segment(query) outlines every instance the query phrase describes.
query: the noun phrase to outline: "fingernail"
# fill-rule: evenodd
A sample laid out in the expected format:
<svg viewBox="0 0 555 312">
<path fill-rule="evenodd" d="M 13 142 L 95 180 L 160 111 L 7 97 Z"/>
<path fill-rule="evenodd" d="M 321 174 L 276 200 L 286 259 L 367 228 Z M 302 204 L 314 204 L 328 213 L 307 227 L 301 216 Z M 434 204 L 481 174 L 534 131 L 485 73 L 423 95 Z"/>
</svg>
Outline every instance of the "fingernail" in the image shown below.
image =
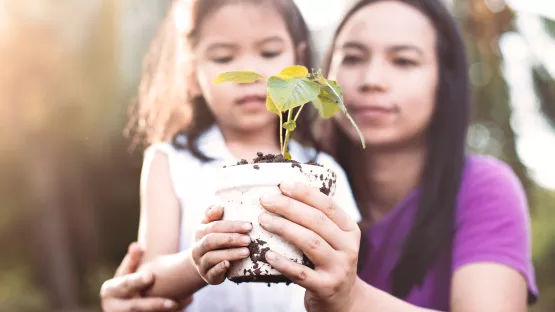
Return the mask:
<svg viewBox="0 0 555 312">
<path fill-rule="evenodd" d="M 266 226 L 270 224 L 272 219 L 273 218 L 269 215 L 270 214 L 264 213 L 259 216 L 259 223 Z"/>
<path fill-rule="evenodd" d="M 271 251 L 267 251 L 265 255 L 266 256 L 266 260 L 272 262 L 277 260 L 277 254 L 275 252 Z"/>
<path fill-rule="evenodd" d="M 164 308 L 170 309 L 171 308 L 175 308 L 176 306 L 176 305 L 173 301 L 169 300 L 164 300 L 164 304 L 163 302 Z"/>
<path fill-rule="evenodd" d="M 282 181 L 284 182 L 280 183 L 280 189 L 284 192 L 288 194 L 292 193 L 295 187 L 295 183 L 291 181 Z"/>
<path fill-rule="evenodd" d="M 261 204 L 266 206 L 269 207 L 273 206 L 274 205 L 279 201 L 280 197 L 280 195 L 276 194 L 268 193 L 270 194 L 265 194 L 261 196 L 260 200 Z"/>
<path fill-rule="evenodd" d="M 240 255 L 245 256 L 251 255 L 250 254 L 250 250 L 247 248 L 242 248 L 240 252 Z"/>
<path fill-rule="evenodd" d="M 243 226 L 243 229 L 247 231 L 250 231 L 253 227 L 252 223 L 248 222 L 249 223 L 245 223 Z"/>
<path fill-rule="evenodd" d="M 251 238 L 248 236 L 244 236 L 241 238 L 241 242 L 244 244 L 248 244 L 247 245 L 251 243 Z"/>
</svg>

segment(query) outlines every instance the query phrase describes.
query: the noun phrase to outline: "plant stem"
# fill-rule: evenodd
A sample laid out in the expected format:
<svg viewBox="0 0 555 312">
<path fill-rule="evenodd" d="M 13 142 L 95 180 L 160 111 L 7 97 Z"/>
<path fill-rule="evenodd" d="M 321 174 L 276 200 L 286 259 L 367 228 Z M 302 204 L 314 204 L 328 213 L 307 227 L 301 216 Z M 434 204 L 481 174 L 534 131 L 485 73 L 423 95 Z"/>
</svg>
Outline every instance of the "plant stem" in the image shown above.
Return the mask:
<svg viewBox="0 0 555 312">
<path fill-rule="evenodd" d="M 285 156 L 288 151 L 288 144 L 291 133 L 291 131 L 287 130 L 286 131 L 285 140 L 283 145 L 282 154 L 285 158 Z M 290 121 L 292 118 L 293 110 L 289 108 L 288 113 L 287 121 Z"/>
<path fill-rule="evenodd" d="M 283 153 L 283 127 L 282 129 L 283 123 L 283 116 L 281 112 L 280 111 L 279 117 L 280 121 L 278 127 L 279 125 L 279 129 L 280 145 L 280 149 Z"/>
<path fill-rule="evenodd" d="M 298 110 L 295 116 L 294 121 L 296 122 L 299 116 L 302 109 L 306 104 L 303 104 Z"/>
</svg>

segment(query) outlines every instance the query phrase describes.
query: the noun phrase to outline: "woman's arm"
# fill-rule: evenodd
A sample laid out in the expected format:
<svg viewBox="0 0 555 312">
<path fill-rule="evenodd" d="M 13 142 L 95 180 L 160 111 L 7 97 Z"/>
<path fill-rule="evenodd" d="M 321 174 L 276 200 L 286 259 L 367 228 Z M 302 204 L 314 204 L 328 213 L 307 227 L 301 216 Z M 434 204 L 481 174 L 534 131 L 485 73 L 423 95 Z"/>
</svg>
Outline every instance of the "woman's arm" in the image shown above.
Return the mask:
<svg viewBox="0 0 555 312">
<path fill-rule="evenodd" d="M 303 184 L 288 184 L 284 182 L 280 185 L 283 195 L 274 195 L 262 198 L 261 203 L 268 211 L 282 216 L 263 214 L 260 219 L 261 225 L 267 230 L 282 236 L 300 248 L 315 265 L 314 269 L 295 263 L 274 252 L 266 252 L 266 258 L 270 264 L 292 280 L 306 289 L 305 304 L 309 311 L 349 311 L 356 312 L 369 311 L 413 312 L 428 311 L 405 302 L 362 282 L 356 275 L 357 260 L 360 232 L 355 222 L 336 206 L 330 198 Z M 473 266 L 461 267 L 455 272 L 452 288 L 452 311 L 463 312 L 486 311 L 504 311 L 525 312 L 527 308 L 523 304 L 526 293 L 525 283 L 515 270 L 496 265 L 481 263 Z"/>
<path fill-rule="evenodd" d="M 145 312 L 180 311 L 192 301 L 192 297 L 179 303 L 169 299 L 152 297 L 144 298 L 140 296 L 142 292 L 149 288 L 154 282 L 154 278 L 152 274 L 144 272 L 139 274 L 135 272 L 142 258 L 143 253 L 138 244 L 134 243 L 129 246 L 128 251 L 117 270 L 114 277 L 104 282 L 101 288 L 100 295 L 102 310 L 105 312 Z"/>
<path fill-rule="evenodd" d="M 144 260 L 139 270 L 152 272 L 157 280 L 152 287 L 146 294 L 150 296 L 158 296 L 178 299 L 187 298 L 206 284 L 200 276 L 191 260 L 189 251 L 178 252 L 180 225 L 180 204 L 174 189 L 171 179 L 168 156 L 159 151 L 151 153 L 146 153 L 144 165 L 141 177 L 141 212 L 139 228 L 139 242 L 145 250 Z"/>
</svg>

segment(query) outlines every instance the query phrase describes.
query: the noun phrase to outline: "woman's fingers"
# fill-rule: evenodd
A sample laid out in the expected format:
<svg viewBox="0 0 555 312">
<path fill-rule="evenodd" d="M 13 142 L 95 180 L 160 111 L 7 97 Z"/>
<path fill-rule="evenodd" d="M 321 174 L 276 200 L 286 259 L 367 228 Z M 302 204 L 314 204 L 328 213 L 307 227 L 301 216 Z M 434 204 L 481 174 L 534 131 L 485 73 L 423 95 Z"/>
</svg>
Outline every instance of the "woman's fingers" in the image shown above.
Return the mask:
<svg viewBox="0 0 555 312">
<path fill-rule="evenodd" d="M 253 226 L 250 222 L 234 221 L 214 221 L 207 224 L 203 224 L 199 226 L 195 234 L 195 239 L 199 240 L 208 234 L 213 233 L 237 233 L 246 234 L 252 230 Z"/>
<path fill-rule="evenodd" d="M 141 259 L 143 255 L 143 251 L 140 247 L 138 243 L 134 242 L 129 245 L 127 253 L 119 266 L 116 271 L 115 277 L 120 277 L 132 273 L 136 271 L 140 263 Z"/>
<path fill-rule="evenodd" d="M 100 295 L 103 298 L 130 298 L 140 293 L 144 290 L 152 285 L 154 278 L 152 274 L 144 272 L 139 273 L 134 273 L 112 279 L 105 282 L 104 283 L 101 288 Z"/>
<path fill-rule="evenodd" d="M 208 252 L 200 259 L 200 263 L 199 267 L 202 273 L 206 273 L 210 271 L 213 267 L 222 262 L 226 261 L 234 261 L 243 259 L 249 256 L 250 253 L 248 248 L 243 247 L 241 248 L 233 248 Z"/>
<path fill-rule="evenodd" d="M 319 288 L 323 284 L 322 276 L 310 268 L 304 265 L 296 263 L 277 253 L 272 251 L 267 251 L 265 257 L 269 264 L 278 271 L 295 283 L 308 290 L 312 291 Z"/>
<path fill-rule="evenodd" d="M 332 198 L 311 187 L 306 184 L 286 181 L 285 181 L 280 184 L 281 193 L 291 198 L 306 204 L 319 210 L 326 214 L 338 227 L 345 231 L 352 231 L 358 228 L 357 223 L 344 211 L 335 204 Z"/>
<path fill-rule="evenodd" d="M 262 196 L 260 201 L 266 210 L 281 216 L 311 230 L 320 236 L 330 244 L 334 249 L 339 249 L 344 242 L 343 235 L 344 232 L 323 212 L 308 205 L 280 194 L 267 194 Z"/>
<path fill-rule="evenodd" d="M 302 250 L 305 255 L 316 265 L 321 265 L 334 260 L 329 257 L 334 255 L 334 249 L 321 237 L 310 230 L 279 216 L 264 213 L 259 216 L 259 223 L 264 229 L 280 236 Z"/>
<path fill-rule="evenodd" d="M 119 302 L 119 309 L 114 311 L 129 312 L 147 312 L 178 311 L 179 305 L 175 301 L 167 299 L 161 298 L 136 298 L 128 300 L 123 300 Z"/>
<path fill-rule="evenodd" d="M 245 247 L 249 245 L 251 241 L 250 236 L 236 233 L 210 233 L 203 237 L 195 246 L 192 251 L 192 255 L 194 260 L 197 265 L 200 265 L 200 259 L 208 252 L 215 250 L 224 248 L 228 248 Z"/>
</svg>

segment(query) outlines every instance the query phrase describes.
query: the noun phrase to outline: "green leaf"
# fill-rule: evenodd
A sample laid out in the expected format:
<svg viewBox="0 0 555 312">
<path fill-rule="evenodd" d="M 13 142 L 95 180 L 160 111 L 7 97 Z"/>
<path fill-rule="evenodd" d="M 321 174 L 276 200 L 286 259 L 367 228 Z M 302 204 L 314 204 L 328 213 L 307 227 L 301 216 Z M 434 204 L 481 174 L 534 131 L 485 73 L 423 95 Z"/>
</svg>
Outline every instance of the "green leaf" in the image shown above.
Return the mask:
<svg viewBox="0 0 555 312">
<path fill-rule="evenodd" d="M 289 152 L 285 152 L 284 157 L 289 160 L 291 160 L 291 158 L 292 158 L 290 153 Z"/>
<path fill-rule="evenodd" d="M 213 83 L 218 84 L 225 82 L 246 83 L 252 83 L 260 79 L 266 79 L 258 73 L 252 71 L 244 70 L 240 71 L 236 71 L 223 73 L 214 78 Z"/>
<path fill-rule="evenodd" d="M 316 98 L 320 92 L 320 88 L 318 84 L 305 78 L 294 78 L 279 75 L 270 77 L 267 84 L 268 91 L 278 110 L 284 112 L 309 102 Z"/>
<path fill-rule="evenodd" d="M 302 78 L 307 77 L 308 73 L 309 73 L 308 69 L 304 66 L 298 65 L 294 65 L 288 67 L 281 71 L 280 75 L 287 76 L 295 78 Z"/>
<path fill-rule="evenodd" d="M 334 95 L 329 87 L 325 86 L 321 87 L 321 91 L 319 95 L 316 99 L 312 100 L 313 105 L 318 111 L 321 117 L 325 119 L 331 118 L 333 116 L 340 110 L 340 106 L 338 105 L 338 101 Z"/>
<path fill-rule="evenodd" d="M 320 76 L 321 77 L 317 80 L 325 86 L 329 87 L 329 89 L 337 101 L 337 103 L 342 112 L 343 112 L 354 127 L 358 134 L 362 144 L 364 150 L 366 146 L 365 143 L 365 139 L 363 135 L 358 127 L 355 122 L 349 114 L 343 101 L 343 95 L 340 87 L 336 82 L 332 80 L 328 80 Z"/>
<path fill-rule="evenodd" d="M 291 120 L 286 122 L 285 122 L 282 127 L 287 130 L 290 131 L 294 131 L 296 127 L 296 123 L 295 120 Z"/>
<path fill-rule="evenodd" d="M 269 93 L 268 92 L 266 99 L 266 106 L 267 110 L 278 115 L 281 115 L 281 113 L 276 106 Z"/>
</svg>

